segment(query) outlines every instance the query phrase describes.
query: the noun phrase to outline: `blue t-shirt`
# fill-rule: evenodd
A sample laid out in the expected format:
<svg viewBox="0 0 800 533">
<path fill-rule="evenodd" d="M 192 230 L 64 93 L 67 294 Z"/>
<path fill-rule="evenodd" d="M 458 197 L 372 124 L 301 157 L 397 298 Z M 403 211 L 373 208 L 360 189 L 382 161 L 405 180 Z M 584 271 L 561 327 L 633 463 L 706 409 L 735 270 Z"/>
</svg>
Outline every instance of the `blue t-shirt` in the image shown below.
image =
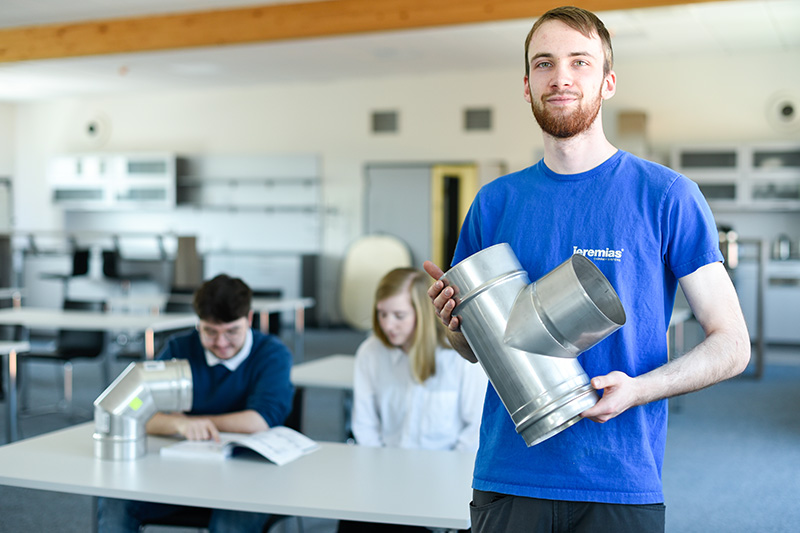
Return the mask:
<svg viewBox="0 0 800 533">
<path fill-rule="evenodd" d="M 158 358 L 162 360 L 177 359 L 187 359 L 191 366 L 193 385 L 193 404 L 189 414 L 196 415 L 208 415 L 223 414 L 250 409 L 257 411 L 271 428 L 283 424 L 291 410 L 294 392 L 290 377 L 292 357 L 288 349 L 276 336 L 265 334 L 253 329 L 253 343 L 249 356 L 232 372 L 220 363 L 212 367 L 207 364 L 204 350 L 197 331 L 172 338 Z"/>
<path fill-rule="evenodd" d="M 491 245 L 508 242 L 533 282 L 576 253 L 587 256 L 597 265 L 618 293 L 628 318 L 623 327 L 578 358 L 590 378 L 617 370 L 636 377 L 668 362 L 666 336 L 679 278 L 702 266 L 722 259 L 713 217 L 696 184 L 668 168 L 619 151 L 601 165 L 585 173 L 564 176 L 550 171 L 542 161 L 531 167 L 497 179 L 483 187 L 473 203 L 463 225 L 453 264 Z M 473 484 L 475 489 L 546 499 L 632 504 L 662 503 L 661 471 L 666 437 L 667 405 L 665 400 L 634 408 L 601 425 L 587 419 L 528 449 L 491 383 L 486 396 Z"/>
</svg>

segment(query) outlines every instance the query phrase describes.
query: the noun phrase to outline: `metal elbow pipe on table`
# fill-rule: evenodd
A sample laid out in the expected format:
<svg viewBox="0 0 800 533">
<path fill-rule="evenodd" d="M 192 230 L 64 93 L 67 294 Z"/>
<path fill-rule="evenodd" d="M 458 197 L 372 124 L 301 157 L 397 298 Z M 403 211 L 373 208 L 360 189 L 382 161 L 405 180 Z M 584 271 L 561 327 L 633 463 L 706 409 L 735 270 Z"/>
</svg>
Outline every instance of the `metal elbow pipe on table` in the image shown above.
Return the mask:
<svg viewBox="0 0 800 533">
<path fill-rule="evenodd" d="M 157 411 L 189 411 L 192 405 L 193 387 L 191 370 L 188 360 L 173 359 L 169 361 L 149 361 L 130 364 L 94 402 L 95 432 L 93 436 L 95 454 L 97 458 L 109 460 L 133 460 L 146 454 L 146 423 Z"/>
</svg>

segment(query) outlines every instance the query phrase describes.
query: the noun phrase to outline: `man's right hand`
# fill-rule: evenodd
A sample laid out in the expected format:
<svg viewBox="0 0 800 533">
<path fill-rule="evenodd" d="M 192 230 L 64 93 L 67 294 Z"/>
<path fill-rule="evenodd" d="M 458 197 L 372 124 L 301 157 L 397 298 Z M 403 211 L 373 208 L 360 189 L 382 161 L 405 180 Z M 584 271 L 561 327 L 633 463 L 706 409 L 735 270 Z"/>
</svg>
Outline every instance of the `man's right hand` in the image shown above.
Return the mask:
<svg viewBox="0 0 800 533">
<path fill-rule="evenodd" d="M 178 432 L 189 440 L 213 440 L 218 442 L 220 440 L 219 431 L 215 424 L 209 418 L 201 417 L 196 417 L 184 416 L 178 423 Z"/>
<path fill-rule="evenodd" d="M 458 317 L 451 314 L 456 305 L 453 288 L 445 285 L 444 281 L 439 279 L 444 273 L 440 267 L 430 261 L 425 261 L 423 267 L 428 274 L 436 280 L 428 290 L 428 295 L 431 300 L 442 323 L 452 331 L 456 332 L 460 330 L 460 322 Z"/>
<path fill-rule="evenodd" d="M 454 298 L 455 291 L 453 287 L 447 285 L 440 279 L 444 273 L 437 265 L 430 261 L 425 261 L 423 265 L 426 272 L 436 280 L 427 293 L 433 303 L 436 313 L 447 328 L 447 338 L 454 349 L 465 359 L 473 363 L 479 362 L 477 358 L 460 330 L 460 317 L 451 315 L 456 305 Z"/>
</svg>

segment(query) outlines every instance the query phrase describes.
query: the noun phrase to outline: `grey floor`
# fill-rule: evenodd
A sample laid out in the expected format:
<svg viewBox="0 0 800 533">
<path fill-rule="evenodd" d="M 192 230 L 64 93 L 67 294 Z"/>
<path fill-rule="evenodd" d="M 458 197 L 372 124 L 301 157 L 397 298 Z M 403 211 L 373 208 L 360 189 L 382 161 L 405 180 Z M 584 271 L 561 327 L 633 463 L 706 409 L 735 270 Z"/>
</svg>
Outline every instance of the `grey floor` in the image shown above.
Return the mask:
<svg viewBox="0 0 800 533">
<path fill-rule="evenodd" d="M 667 508 L 667 533 L 707 533 L 792 532 L 800 530 L 800 363 L 800 346 L 769 348 L 765 374 L 760 381 L 746 375 L 698 392 L 671 401 L 669 431 L 663 476 Z M 0 486 L 0 533 L 56 532 L 60 533 L 89 532 L 92 527 L 92 502 L 90 497 Z M 307 390 L 304 432 L 318 440 L 341 440 L 343 436 L 340 392 Z M 320 330 L 309 329 L 307 333 L 306 360 L 333 353 L 352 353 L 364 334 L 344 329 Z M 96 363 L 78 363 L 75 367 L 77 404 L 88 411 L 94 398 L 102 392 L 101 373 Z M 36 364 L 29 373 L 32 386 L 31 403 L 47 403 L 56 398 L 54 369 Z M 24 418 L 20 424 L 22 436 L 26 438 L 57 429 L 89 418 L 71 420 L 60 414 Z M 302 526 L 306 533 L 332 533 L 336 526 L 335 521 L 305 518 Z M 294 520 L 282 525 L 286 533 L 298 532 Z M 0 438 L 5 438 L 4 410 L 0 418 Z M 121 371 L 125 363 L 119 363 L 114 371 Z"/>
</svg>

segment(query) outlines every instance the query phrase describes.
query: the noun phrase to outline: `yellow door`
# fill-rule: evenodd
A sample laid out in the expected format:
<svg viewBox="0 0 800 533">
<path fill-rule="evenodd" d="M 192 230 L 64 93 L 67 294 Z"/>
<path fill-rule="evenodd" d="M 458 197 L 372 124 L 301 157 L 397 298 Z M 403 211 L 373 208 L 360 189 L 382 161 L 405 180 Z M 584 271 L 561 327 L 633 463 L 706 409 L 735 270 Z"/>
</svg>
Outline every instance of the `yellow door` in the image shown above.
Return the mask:
<svg viewBox="0 0 800 533">
<path fill-rule="evenodd" d="M 432 209 L 431 226 L 431 259 L 444 270 L 448 270 L 463 221 L 478 190 L 478 174 L 476 164 L 460 164 L 458 165 L 434 165 L 432 169 L 431 190 L 431 205 Z"/>
</svg>

